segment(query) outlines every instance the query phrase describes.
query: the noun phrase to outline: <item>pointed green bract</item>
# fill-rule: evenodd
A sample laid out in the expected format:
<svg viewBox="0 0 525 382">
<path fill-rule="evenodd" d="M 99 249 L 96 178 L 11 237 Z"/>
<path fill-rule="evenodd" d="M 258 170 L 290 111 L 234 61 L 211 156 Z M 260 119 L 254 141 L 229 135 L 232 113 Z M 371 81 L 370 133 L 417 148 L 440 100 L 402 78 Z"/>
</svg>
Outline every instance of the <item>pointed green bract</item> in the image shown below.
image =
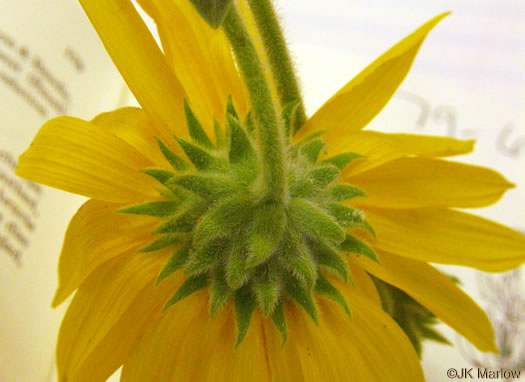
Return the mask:
<svg viewBox="0 0 525 382">
<path fill-rule="evenodd" d="M 281 290 L 280 279 L 272 277 L 272 275 L 267 271 L 260 271 L 251 284 L 251 288 L 256 298 L 257 304 L 264 315 L 268 316 L 272 314 L 279 301 Z"/>
<path fill-rule="evenodd" d="M 216 270 L 213 275 L 210 291 L 211 291 L 210 298 L 210 314 L 213 318 L 216 313 L 222 309 L 230 299 L 233 295 L 233 291 L 228 285 L 224 273 L 220 270 Z"/>
<path fill-rule="evenodd" d="M 314 182 L 316 186 L 320 188 L 324 188 L 333 181 L 337 180 L 340 175 L 340 172 L 338 168 L 334 166 L 324 166 L 322 167 L 318 167 L 314 169 L 308 173 L 308 177 Z"/>
<path fill-rule="evenodd" d="M 363 255 L 378 263 L 380 262 L 374 250 L 363 241 L 360 240 L 349 234 L 348 234 L 345 239 L 341 244 L 341 249 L 346 252 L 350 252 L 359 255 Z"/>
<path fill-rule="evenodd" d="M 365 224 L 364 223 L 364 216 L 363 212 L 357 209 L 348 207 L 335 203 L 331 203 L 328 207 L 328 209 L 331 214 L 337 221 L 341 226 L 346 227 L 351 227 Z"/>
<path fill-rule="evenodd" d="M 236 290 L 243 286 L 248 280 L 248 272 L 245 265 L 246 254 L 246 250 L 244 246 L 240 243 L 241 238 L 238 240 L 234 240 L 234 241 L 231 247 L 226 266 L 226 279 L 229 286 L 234 290 Z"/>
<path fill-rule="evenodd" d="M 223 149 L 225 146 L 226 142 L 226 138 L 224 132 L 224 131 L 221 126 L 217 120 L 214 120 L 214 130 L 216 143 L 216 147 L 219 149 Z"/>
<path fill-rule="evenodd" d="M 140 171 L 152 177 L 158 181 L 163 184 L 166 184 L 175 174 L 166 170 L 151 168 L 147 169 L 144 169 Z"/>
<path fill-rule="evenodd" d="M 360 196 L 363 197 L 367 195 L 360 189 L 354 186 L 346 184 L 337 184 L 332 187 L 330 191 L 331 195 L 335 202 L 340 202 Z"/>
<path fill-rule="evenodd" d="M 149 216 L 164 217 L 169 216 L 175 213 L 178 209 L 181 203 L 176 201 L 156 201 L 129 207 L 124 208 L 115 212 L 121 213 L 143 215 Z"/>
<path fill-rule="evenodd" d="M 189 133 L 193 140 L 204 147 L 208 148 L 212 148 L 213 146 L 209 138 L 199 122 L 192 111 L 185 98 L 184 102 L 184 106 L 185 112 Z"/>
<path fill-rule="evenodd" d="M 154 241 L 148 245 L 140 249 L 139 252 L 151 252 L 155 251 L 172 246 L 180 244 L 188 240 L 188 236 L 183 234 L 168 234 L 162 236 Z"/>
<path fill-rule="evenodd" d="M 310 316 L 317 326 L 318 324 L 318 315 L 316 306 L 311 292 L 300 284 L 300 283 L 293 280 L 289 280 L 286 290 L 287 294 L 304 309 Z"/>
<path fill-rule="evenodd" d="M 246 267 L 253 267 L 266 261 L 277 247 L 284 233 L 286 222 L 286 215 L 281 206 L 273 204 L 268 204 L 255 210 L 252 219 L 252 225 L 248 239 L 249 253 L 246 262 Z"/>
<path fill-rule="evenodd" d="M 238 120 L 239 120 L 239 117 L 235 109 L 233 102 L 233 98 L 230 93 L 229 97 L 228 95 L 228 100 L 226 108 L 226 112 L 227 116 L 228 114 L 234 117 Z"/>
<path fill-rule="evenodd" d="M 191 242 L 189 241 L 181 247 L 175 251 L 161 271 L 155 283 L 157 285 L 165 278 L 171 275 L 178 270 L 182 269 L 187 260 L 191 246 Z"/>
<path fill-rule="evenodd" d="M 293 277 L 307 289 L 312 289 L 317 278 L 317 273 L 316 264 L 307 246 L 300 241 L 291 238 L 287 238 L 280 247 L 279 256 L 277 260 L 282 266 L 284 269 L 288 270 Z"/>
<path fill-rule="evenodd" d="M 195 145 L 180 138 L 175 137 L 179 144 L 188 158 L 197 170 L 212 170 L 220 167 L 219 160 L 207 151 Z"/>
<path fill-rule="evenodd" d="M 251 159 L 255 159 L 255 152 L 253 147 L 246 133 L 242 127 L 239 121 L 236 117 L 229 113 L 227 115 L 227 121 L 230 133 L 231 140 L 230 145 L 229 158 L 231 163 L 237 163 L 241 161 Z"/>
<path fill-rule="evenodd" d="M 255 308 L 256 304 L 254 297 L 252 296 L 247 288 L 243 288 L 238 291 L 235 294 L 234 308 L 237 327 L 237 336 L 236 347 L 240 344 L 246 335 L 248 330 L 252 315 Z"/>
<path fill-rule="evenodd" d="M 166 184 L 171 185 L 176 185 L 184 188 L 205 199 L 211 199 L 215 200 L 224 195 L 230 194 L 237 188 L 237 184 L 232 180 L 225 176 L 208 174 L 204 175 L 199 175 L 189 174 L 187 175 L 175 176 Z"/>
<path fill-rule="evenodd" d="M 306 200 L 298 198 L 293 198 L 290 203 L 290 211 L 293 218 L 296 223 L 303 228 L 312 236 L 317 236 L 326 238 L 338 243 L 342 242 L 345 238 L 346 235 L 344 230 L 338 225 L 332 217 Z"/>
<path fill-rule="evenodd" d="M 294 131 L 296 116 L 297 111 L 300 105 L 300 100 L 296 100 L 291 102 L 284 106 L 281 115 L 284 125 L 285 136 L 290 137 Z"/>
<path fill-rule="evenodd" d="M 207 275 L 201 275 L 197 276 L 192 276 L 186 279 L 176 292 L 165 305 L 164 310 L 165 310 L 179 301 L 204 288 L 208 285 L 209 281 Z"/>
<path fill-rule="evenodd" d="M 188 170 L 189 166 L 185 161 L 172 151 L 158 138 L 156 138 L 157 142 L 158 145 L 161 151 L 164 156 L 175 170 L 179 171 L 183 171 Z"/>
<path fill-rule="evenodd" d="M 185 265 L 185 273 L 191 275 L 200 275 L 215 269 L 222 259 L 222 254 L 224 253 L 225 249 L 229 247 L 229 242 L 221 240 L 211 240 L 206 243 L 197 247 L 194 245 L 190 253 L 187 261 Z"/>
<path fill-rule="evenodd" d="M 287 329 L 286 322 L 283 305 L 283 302 L 279 302 L 275 308 L 271 317 L 274 324 L 277 328 L 281 334 L 283 340 L 282 342 L 283 347 L 287 339 Z"/>
<path fill-rule="evenodd" d="M 348 164 L 357 159 L 363 158 L 363 156 L 355 153 L 343 153 L 327 159 L 322 162 L 322 163 L 326 164 L 330 164 L 336 166 L 339 170 L 343 170 Z"/>
<path fill-rule="evenodd" d="M 319 155 L 322 149 L 323 150 L 326 146 L 326 145 L 322 140 L 316 139 L 315 139 L 301 146 L 300 151 L 302 155 L 308 159 L 311 164 L 316 163 Z"/>
<path fill-rule="evenodd" d="M 342 257 L 340 251 L 322 240 L 313 246 L 312 250 L 317 256 L 317 260 L 319 264 L 329 268 L 341 277 L 346 283 L 350 277 L 350 272 L 348 266 L 346 262 Z"/>
<path fill-rule="evenodd" d="M 343 308 L 351 319 L 351 315 L 350 310 L 345 299 L 337 289 L 320 273 L 315 287 L 315 292 L 320 295 L 327 297 L 333 300 L 339 304 Z"/>
<path fill-rule="evenodd" d="M 202 17 L 212 28 L 218 28 L 222 23 L 231 5 L 232 0 L 189 0 L 194 6 Z"/>
</svg>

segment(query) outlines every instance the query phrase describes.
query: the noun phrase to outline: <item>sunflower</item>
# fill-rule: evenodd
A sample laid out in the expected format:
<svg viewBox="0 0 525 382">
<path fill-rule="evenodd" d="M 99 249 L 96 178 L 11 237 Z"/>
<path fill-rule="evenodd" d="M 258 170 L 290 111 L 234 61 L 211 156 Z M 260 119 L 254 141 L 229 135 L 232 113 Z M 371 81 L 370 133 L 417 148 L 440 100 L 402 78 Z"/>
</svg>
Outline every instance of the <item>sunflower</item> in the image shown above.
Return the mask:
<svg viewBox="0 0 525 382">
<path fill-rule="evenodd" d="M 525 260 L 524 236 L 508 228 L 454 208 L 482 207 L 497 201 L 512 184 L 492 170 L 440 159 L 470 152 L 474 142 L 446 138 L 363 131 L 364 126 L 384 107 L 407 73 L 424 37 L 445 15 L 435 17 L 387 51 L 327 101 L 312 117 L 306 119 L 292 78 L 280 64 L 261 28 L 259 5 L 267 1 L 212 2 L 217 8 L 206 9 L 207 2 L 179 0 L 140 0 L 140 5 L 155 20 L 163 46 L 160 50 L 130 0 L 80 0 L 105 47 L 141 106 L 102 113 L 90 121 L 61 116 L 45 123 L 20 159 L 17 174 L 31 180 L 90 198 L 72 218 L 66 233 L 59 263 L 59 286 L 52 305 L 60 305 L 76 290 L 60 328 L 57 351 L 59 382 L 104 381 L 122 365 L 121 381 L 419 381 L 424 379 L 417 354 L 406 334 L 384 309 L 376 284 L 403 294 L 405 300 L 429 310 L 483 351 L 496 351 L 492 327 L 484 312 L 448 278 L 426 262 L 463 265 L 495 273 L 516 267 Z"/>
</svg>

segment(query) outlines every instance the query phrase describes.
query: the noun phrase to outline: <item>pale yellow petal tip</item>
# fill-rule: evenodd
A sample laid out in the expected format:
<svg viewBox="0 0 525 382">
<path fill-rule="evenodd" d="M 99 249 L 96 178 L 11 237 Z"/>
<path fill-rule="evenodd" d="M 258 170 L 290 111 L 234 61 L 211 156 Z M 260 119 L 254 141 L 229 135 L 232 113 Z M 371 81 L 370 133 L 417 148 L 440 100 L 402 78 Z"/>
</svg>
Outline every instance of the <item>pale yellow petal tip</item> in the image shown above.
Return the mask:
<svg viewBox="0 0 525 382">
<path fill-rule="evenodd" d="M 65 292 L 64 288 L 62 288 L 59 286 L 56 291 L 52 301 L 51 303 L 51 307 L 53 308 L 57 308 L 60 305 L 67 299 L 68 295 L 69 294 L 63 293 Z"/>
</svg>

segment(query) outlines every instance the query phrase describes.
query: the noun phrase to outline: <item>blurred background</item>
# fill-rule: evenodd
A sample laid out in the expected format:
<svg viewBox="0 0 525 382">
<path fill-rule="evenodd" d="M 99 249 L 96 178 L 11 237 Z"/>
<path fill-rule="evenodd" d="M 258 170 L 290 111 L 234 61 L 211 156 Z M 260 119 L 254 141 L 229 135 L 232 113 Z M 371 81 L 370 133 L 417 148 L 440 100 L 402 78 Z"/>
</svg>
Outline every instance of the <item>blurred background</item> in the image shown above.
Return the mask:
<svg viewBox="0 0 525 382">
<path fill-rule="evenodd" d="M 381 131 L 441 135 L 477 140 L 475 153 L 454 159 L 495 168 L 517 185 L 495 206 L 474 212 L 525 232 L 525 3 L 520 0 L 447 0 L 359 1 L 337 0 L 279 0 L 277 5 L 301 81 L 308 114 L 312 114 L 335 92 L 383 52 L 430 18 L 445 11 L 453 11 L 428 36 L 406 80 L 385 109 L 367 128 Z M 0 181 L 0 276 L 0 382 L 54 381 L 53 355 L 55 338 L 63 308 L 53 311 L 49 307 L 56 284 L 56 265 L 62 237 L 69 218 L 84 200 L 42 187 L 36 210 L 27 212 L 36 226 L 22 242 L 8 232 L 10 227 L 20 223 L 6 204 L 7 197 L 16 201 L 15 189 L 4 179 L 12 179 L 13 161 L 27 146 L 40 125 L 53 115 L 68 114 L 90 119 L 98 112 L 133 102 L 79 6 L 74 0 L 47 2 L 20 0 L 16 3 L 0 2 L 0 173 L 4 182 Z M 519 270 L 503 275 L 488 275 L 458 267 L 439 268 L 460 278 L 464 289 L 488 312 L 496 329 L 501 356 L 480 354 L 444 324 L 438 327 L 456 347 L 425 343 L 422 362 L 428 382 L 448 381 L 446 370 L 474 367 L 511 370 L 525 369 L 525 273 Z"/>
</svg>

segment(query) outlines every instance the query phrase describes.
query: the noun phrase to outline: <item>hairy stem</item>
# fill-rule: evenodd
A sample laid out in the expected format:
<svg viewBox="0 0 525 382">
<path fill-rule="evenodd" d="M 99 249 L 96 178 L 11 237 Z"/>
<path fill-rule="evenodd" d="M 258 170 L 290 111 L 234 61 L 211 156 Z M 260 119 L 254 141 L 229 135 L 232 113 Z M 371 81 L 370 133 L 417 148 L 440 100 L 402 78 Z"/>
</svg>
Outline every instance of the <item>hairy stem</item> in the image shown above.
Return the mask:
<svg viewBox="0 0 525 382">
<path fill-rule="evenodd" d="M 259 139 L 260 140 L 263 165 L 263 176 L 266 184 L 269 199 L 278 203 L 284 202 L 286 187 L 286 175 L 283 133 L 277 115 L 269 87 L 266 81 L 261 63 L 247 30 L 234 5 L 232 5 L 223 23 L 223 27 L 233 49 L 246 84 L 250 94 L 251 103 L 254 110 Z"/>
<path fill-rule="evenodd" d="M 289 54 L 284 36 L 280 27 L 278 18 L 273 8 L 272 0 L 247 0 L 262 38 L 267 55 L 268 55 L 273 77 L 276 83 L 282 107 L 294 101 L 299 101 L 296 113 L 293 129 L 294 133 L 303 125 L 306 120 L 305 110 L 298 83 L 291 58 Z"/>
</svg>

